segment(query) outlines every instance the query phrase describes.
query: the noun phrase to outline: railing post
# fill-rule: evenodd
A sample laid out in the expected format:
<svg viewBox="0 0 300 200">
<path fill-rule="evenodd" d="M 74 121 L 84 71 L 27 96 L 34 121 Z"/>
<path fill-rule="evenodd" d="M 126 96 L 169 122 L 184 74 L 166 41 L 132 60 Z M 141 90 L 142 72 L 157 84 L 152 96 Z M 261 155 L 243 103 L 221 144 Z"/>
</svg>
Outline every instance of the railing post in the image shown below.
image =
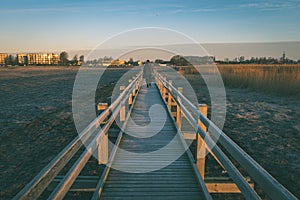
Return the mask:
<svg viewBox="0 0 300 200">
<path fill-rule="evenodd" d="M 107 164 L 108 160 L 108 133 L 105 133 L 101 140 L 99 141 L 98 146 L 98 162 L 99 166 L 101 164 Z"/>
<path fill-rule="evenodd" d="M 159 84 L 160 93 L 162 94 L 163 90 L 163 86 L 161 82 L 158 80 Z"/>
<path fill-rule="evenodd" d="M 177 103 L 176 108 L 176 122 L 179 130 L 181 130 L 181 121 L 182 123 L 181 114 L 181 109 L 179 105 Z M 182 93 L 181 94 L 183 93 L 183 89 L 182 87 L 178 87 L 178 92 Z M 177 98 L 180 103 L 181 103 L 181 98 L 178 96 Z"/>
<path fill-rule="evenodd" d="M 98 145 L 98 164 L 106 164 L 108 161 L 108 134 L 104 134 L 103 138 L 99 141 L 97 145 Z M 99 110 L 97 111 L 102 111 L 102 112 L 108 108 L 108 103 L 98 103 L 97 109 Z M 101 122 L 101 124 L 107 123 L 106 122 L 106 121 Z"/>
<path fill-rule="evenodd" d="M 168 95 L 168 99 L 167 103 L 168 107 L 170 110 L 171 112 L 172 102 L 172 96 L 169 92 Z M 172 85 L 172 80 L 169 80 L 169 84 Z M 170 90 L 172 89 L 170 88 L 169 88 Z"/>
<path fill-rule="evenodd" d="M 136 96 L 138 89 L 142 79 L 137 80 L 137 83 L 135 85 L 134 92 L 133 96 Z"/>
<path fill-rule="evenodd" d="M 157 76 L 157 72 L 156 74 L 156 78 L 158 87 L 161 94 L 162 94 L 162 83 L 161 83 L 159 78 Z"/>
<path fill-rule="evenodd" d="M 157 77 L 157 85 L 160 93 L 162 94 L 162 85 L 159 79 Z"/>
<path fill-rule="evenodd" d="M 128 103 L 131 107 L 133 100 L 133 93 L 132 91 L 129 95 L 128 99 Z M 130 79 L 129 82 L 130 83 L 133 81 Z M 135 90 L 135 89 L 136 88 L 132 89 Z"/>
<path fill-rule="evenodd" d="M 163 85 L 162 87 L 162 92 L 163 98 L 166 102 L 166 89 Z M 164 75 L 163 79 L 166 80 L 166 78 Z"/>
<path fill-rule="evenodd" d="M 138 79 L 137 81 L 132 92 L 132 96 L 135 97 L 136 96 L 137 88 L 139 83 Z"/>
<path fill-rule="evenodd" d="M 203 179 L 204 179 L 205 175 L 205 162 L 206 150 L 206 146 L 203 139 L 202 139 L 200 135 L 197 135 L 197 166 L 200 173 Z M 207 112 L 208 108 L 206 104 L 199 104 L 198 107 L 199 111 L 205 116 L 207 117 Z M 198 119 L 198 123 L 201 128 L 206 132 L 207 129 L 205 125 L 199 120 Z"/>
<path fill-rule="evenodd" d="M 120 114 L 120 122 L 126 121 L 125 120 L 125 116 L 126 118 L 125 114 L 126 110 L 125 109 L 125 105 L 123 104 L 121 105 Z M 125 86 L 120 86 L 120 88 L 121 94 L 124 89 L 125 91 Z"/>
</svg>

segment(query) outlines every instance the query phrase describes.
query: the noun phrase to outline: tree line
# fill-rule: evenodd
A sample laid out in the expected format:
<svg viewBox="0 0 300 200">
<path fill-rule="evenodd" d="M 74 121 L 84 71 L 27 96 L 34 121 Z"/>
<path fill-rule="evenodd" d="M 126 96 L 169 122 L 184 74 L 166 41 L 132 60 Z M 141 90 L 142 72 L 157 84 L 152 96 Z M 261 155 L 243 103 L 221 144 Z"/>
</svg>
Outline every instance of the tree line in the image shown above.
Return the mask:
<svg viewBox="0 0 300 200">
<path fill-rule="evenodd" d="M 244 56 L 240 56 L 231 60 L 227 58 L 223 59 L 225 60 L 220 60 L 216 61 L 216 63 L 223 64 L 295 64 L 300 63 L 300 59 L 296 61 L 288 58 L 282 57 L 278 59 L 279 58 L 267 57 L 251 57 L 250 59 L 246 59 Z"/>
<path fill-rule="evenodd" d="M 77 54 L 75 55 L 74 56 L 71 60 L 69 60 L 69 56 L 67 52 L 65 51 L 64 51 L 60 53 L 59 58 L 59 65 L 65 66 L 70 65 L 74 66 L 83 64 L 84 62 L 84 55 L 79 56 L 79 59 Z"/>
<path fill-rule="evenodd" d="M 285 55 L 282 57 L 278 59 L 279 58 L 267 57 L 251 57 L 250 59 L 246 59 L 245 56 L 241 56 L 233 59 L 231 60 L 227 58 L 223 60 L 216 60 L 215 57 L 211 56 L 202 56 L 204 57 L 196 56 L 187 56 L 175 55 L 168 61 L 166 61 L 161 59 L 157 59 L 156 58 L 155 63 L 162 64 L 168 64 L 178 66 L 186 66 L 196 64 L 210 64 L 214 63 L 223 64 L 296 64 L 300 63 L 300 59 L 296 61 L 285 57 Z"/>
</svg>

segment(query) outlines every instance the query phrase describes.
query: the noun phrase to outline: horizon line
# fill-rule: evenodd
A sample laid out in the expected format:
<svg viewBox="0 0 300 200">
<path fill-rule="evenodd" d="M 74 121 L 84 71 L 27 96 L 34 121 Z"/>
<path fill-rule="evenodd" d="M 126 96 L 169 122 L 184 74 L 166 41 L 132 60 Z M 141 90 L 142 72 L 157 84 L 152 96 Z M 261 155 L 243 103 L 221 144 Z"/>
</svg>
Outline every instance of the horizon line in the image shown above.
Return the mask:
<svg viewBox="0 0 300 200">
<path fill-rule="evenodd" d="M 152 47 L 165 46 L 184 45 L 191 45 L 195 44 L 202 45 L 213 45 L 232 44 L 267 44 L 286 43 L 299 43 L 300 41 L 300 40 L 298 41 L 287 40 L 285 41 L 267 41 L 261 42 L 257 41 L 253 42 L 249 41 L 239 42 L 208 42 L 200 43 L 202 42 L 194 43 L 182 43 L 166 44 L 152 45 L 148 45 L 146 46 Z M 0 52 L 1 53 L 15 54 L 22 53 L 48 53 L 68 51 L 86 51 L 91 50 L 96 48 L 94 47 L 89 47 L 91 48 L 87 48 L 69 49 L 58 49 L 50 51 L 48 50 L 36 50 L 27 51 L 25 50 L 9 52 L 1 51 Z M 134 45 L 132 46 L 124 46 L 109 48 L 99 48 L 99 50 L 111 50 L 122 49 L 126 49 L 130 47 L 139 47 L 143 45 L 139 45 L 135 46 Z"/>
</svg>

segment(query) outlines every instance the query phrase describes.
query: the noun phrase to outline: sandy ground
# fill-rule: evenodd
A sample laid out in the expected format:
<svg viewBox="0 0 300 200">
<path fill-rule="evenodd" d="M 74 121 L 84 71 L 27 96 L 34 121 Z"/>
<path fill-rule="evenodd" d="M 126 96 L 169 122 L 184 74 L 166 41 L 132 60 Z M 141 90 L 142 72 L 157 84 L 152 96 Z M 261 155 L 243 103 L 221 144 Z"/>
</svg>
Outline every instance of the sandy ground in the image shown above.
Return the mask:
<svg viewBox="0 0 300 200">
<path fill-rule="evenodd" d="M 0 199 L 10 199 L 27 183 L 67 144 L 77 135 L 73 121 L 71 107 L 72 90 L 77 68 L 63 68 L 59 67 L 53 68 L 34 67 L 30 68 L 0 69 L 0 142 L 1 146 L 0 155 Z M 249 90 L 239 89 L 226 89 L 227 95 L 227 116 L 224 131 L 271 174 L 296 195 L 300 198 L 299 186 L 300 188 L 300 145 L 300 103 L 296 97 L 287 97 L 258 93 Z M 99 88 L 104 95 L 98 98 L 104 99 L 110 95 L 114 83 L 118 80 L 122 73 L 117 70 L 112 70 L 106 73 L 103 88 Z M 199 94 L 199 101 L 209 102 L 209 96 Z M 191 83 L 198 85 L 197 81 Z"/>
</svg>

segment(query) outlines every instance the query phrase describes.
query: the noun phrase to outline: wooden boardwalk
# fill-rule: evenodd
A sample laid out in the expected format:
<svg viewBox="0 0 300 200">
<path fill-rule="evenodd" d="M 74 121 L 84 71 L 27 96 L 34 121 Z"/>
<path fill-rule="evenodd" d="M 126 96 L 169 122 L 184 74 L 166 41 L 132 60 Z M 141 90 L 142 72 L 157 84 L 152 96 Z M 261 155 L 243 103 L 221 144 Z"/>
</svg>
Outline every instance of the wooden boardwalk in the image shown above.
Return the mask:
<svg viewBox="0 0 300 200">
<path fill-rule="evenodd" d="M 98 105 L 98 110 L 103 112 L 97 117 L 46 166 L 12 199 L 18 200 L 37 199 L 48 196 L 48 199 L 63 200 L 69 191 L 86 192 L 93 192 L 92 199 L 153 199 L 212 199 L 211 193 L 218 193 L 224 195 L 228 193 L 240 193 L 247 199 L 261 199 L 254 186 L 252 178 L 271 199 L 298 199 L 276 180 L 211 121 L 207 117 L 207 105 L 201 104 L 195 105 L 183 95 L 183 88 L 172 86 L 172 79 L 168 80 L 166 76 L 160 75 L 156 69 L 153 74 L 156 82 L 149 88 L 141 86 L 143 71 L 138 72 L 129 82 L 128 87 L 120 86 L 121 93 L 113 103 L 109 106 L 103 103 Z M 81 172 L 86 166 L 93 153 L 98 152 L 98 165 L 106 165 L 100 177 L 80 176 Z M 227 177 L 222 176 L 210 177 L 205 176 L 205 156 L 208 151 L 223 169 Z M 108 133 L 111 126 L 118 117 L 123 124 L 119 124 L 126 130 L 119 132 L 115 145 L 109 154 Z M 195 135 L 190 133 L 186 134 L 181 132 L 181 121 L 184 117 L 193 128 Z M 188 148 L 185 139 L 191 139 L 195 141 L 196 151 L 194 157 Z M 241 169 L 251 177 L 242 176 Z M 213 141 L 215 137 L 219 138 L 217 144 Z M 89 144 L 84 149 L 82 142 Z M 68 171 L 62 173 L 63 168 Z M 192 113 L 197 114 L 196 118 Z"/>
<path fill-rule="evenodd" d="M 121 151 L 118 151 L 107 179 L 104 186 L 103 191 L 101 195 L 101 199 L 166 199 L 199 199 L 203 196 L 200 185 L 197 180 L 194 170 L 186 153 L 184 153 L 175 161 L 166 167 L 147 173 L 143 173 L 141 169 L 146 171 L 155 168 L 159 168 L 162 163 L 168 163 L 173 156 L 179 152 L 184 152 L 183 146 L 177 134 L 177 130 L 171 117 L 168 113 L 165 105 L 156 86 L 153 85 L 149 88 L 143 86 L 140 91 L 131 114 L 132 119 L 138 126 L 133 127 L 133 123 L 128 123 L 126 130 L 133 131 L 146 136 L 143 138 L 133 137 L 125 133 L 120 144 L 120 148 L 138 154 L 128 155 Z M 157 134 L 153 133 L 146 126 L 150 123 L 149 108 L 156 104 L 161 105 L 165 110 L 166 116 L 156 115 L 153 123 L 157 123 L 162 120 L 166 122 L 163 127 Z M 171 142 L 174 144 L 168 149 L 153 156 L 149 153 L 160 149 Z M 133 173 L 116 170 L 117 169 L 124 168 L 133 171 L 142 173 Z M 150 135 L 156 134 L 147 138 L 147 134 Z"/>
</svg>

